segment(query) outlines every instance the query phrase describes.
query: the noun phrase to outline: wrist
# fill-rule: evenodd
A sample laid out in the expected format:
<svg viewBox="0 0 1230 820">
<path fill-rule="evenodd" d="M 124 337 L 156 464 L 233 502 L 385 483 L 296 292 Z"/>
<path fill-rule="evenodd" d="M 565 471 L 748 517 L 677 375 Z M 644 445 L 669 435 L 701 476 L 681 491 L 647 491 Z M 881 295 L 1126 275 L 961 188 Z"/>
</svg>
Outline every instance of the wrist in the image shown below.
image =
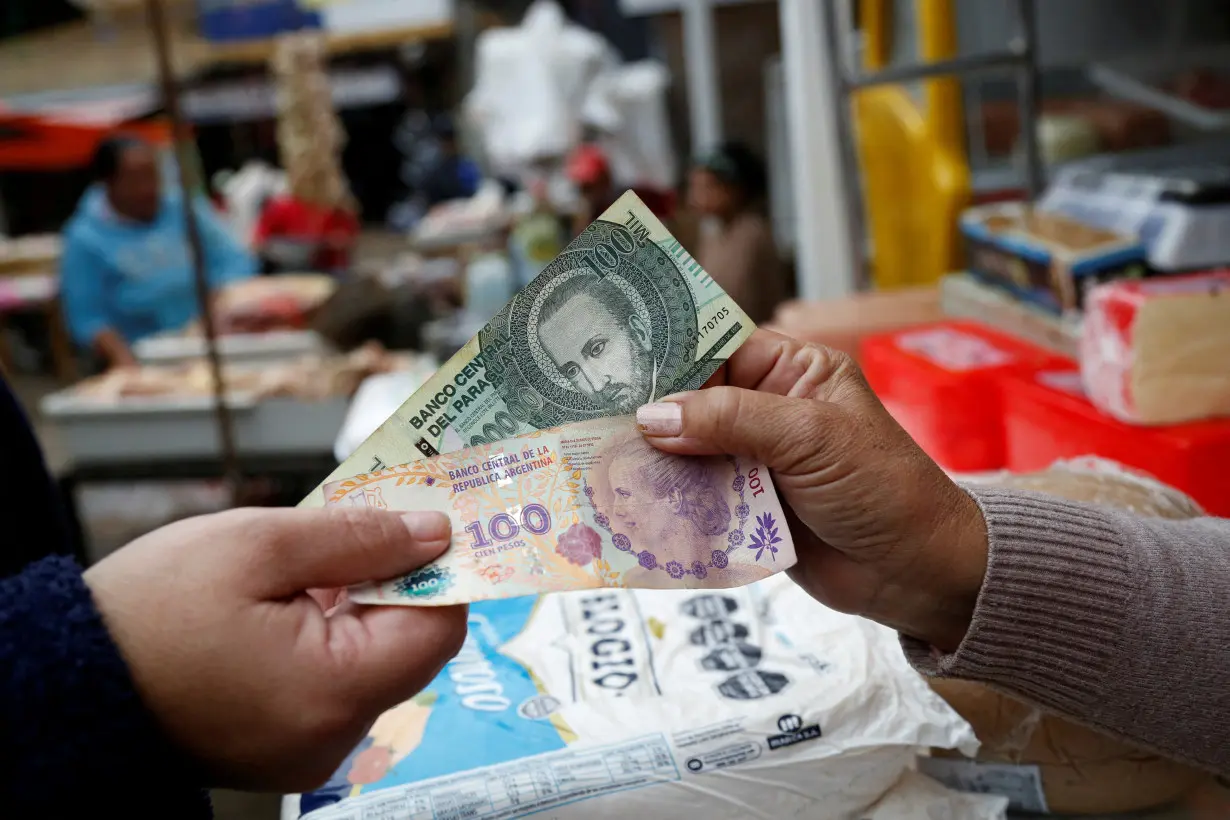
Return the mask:
<svg viewBox="0 0 1230 820">
<path fill-rule="evenodd" d="M 987 571 L 989 540 L 986 522 L 976 500 L 956 484 L 950 484 L 951 492 L 933 506 L 934 518 L 923 540 L 913 548 L 914 556 L 907 566 L 885 585 L 877 599 L 884 611 L 869 616 L 907 636 L 926 643 L 945 653 L 955 652 L 969 629 Z"/>
</svg>

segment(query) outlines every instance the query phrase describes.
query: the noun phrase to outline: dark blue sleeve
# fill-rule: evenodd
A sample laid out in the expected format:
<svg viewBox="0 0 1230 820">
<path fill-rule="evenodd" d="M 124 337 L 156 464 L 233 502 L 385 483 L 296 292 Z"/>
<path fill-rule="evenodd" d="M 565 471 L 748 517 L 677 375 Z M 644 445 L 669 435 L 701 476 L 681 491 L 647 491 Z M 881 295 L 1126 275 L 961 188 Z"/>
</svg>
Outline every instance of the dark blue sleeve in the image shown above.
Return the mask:
<svg viewBox="0 0 1230 820">
<path fill-rule="evenodd" d="M 6 746 L 0 791 L 0 815 L 18 817 L 68 816 L 68 811 L 111 809 L 126 817 L 211 818 L 212 811 L 197 768 L 168 742 L 137 693 L 126 663 L 111 639 L 76 563 L 57 555 L 36 562 L 18 574 L 0 581 L 0 668 L 3 672 L 0 706 L 0 734 Z"/>
<path fill-rule="evenodd" d="M 84 549 L 74 516 L 69 515 L 55 482 L 48 472 L 40 448 L 23 409 L 4 379 L 0 376 L 0 466 L 0 517 L 9 535 L 0 536 L 0 579 L 15 575 L 31 563 L 51 555 L 84 555 Z"/>
</svg>

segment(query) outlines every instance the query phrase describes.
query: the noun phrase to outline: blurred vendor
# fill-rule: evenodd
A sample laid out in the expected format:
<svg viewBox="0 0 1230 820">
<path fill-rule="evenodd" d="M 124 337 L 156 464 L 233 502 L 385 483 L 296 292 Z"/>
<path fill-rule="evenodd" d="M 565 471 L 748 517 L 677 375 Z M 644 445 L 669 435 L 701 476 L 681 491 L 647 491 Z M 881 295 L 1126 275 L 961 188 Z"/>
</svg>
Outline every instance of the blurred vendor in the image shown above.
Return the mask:
<svg viewBox="0 0 1230 820">
<path fill-rule="evenodd" d="M 786 294 L 784 275 L 769 222 L 759 209 L 766 190 L 766 172 L 763 164 L 749 148 L 737 143 L 728 143 L 694 163 L 689 180 L 690 207 L 703 219 L 697 259 L 706 271 L 755 322 L 768 321 Z"/>
<path fill-rule="evenodd" d="M 180 194 L 164 191 L 160 177 L 158 152 L 149 144 L 130 138 L 110 138 L 98 148 L 94 165 L 95 183 L 84 195 L 66 228 L 61 270 L 61 295 L 67 327 L 76 343 L 108 367 L 136 364 L 130 347 L 140 339 L 184 327 L 198 317 L 199 307 Z M 196 211 L 207 275 L 213 288 L 253 276 L 257 262 L 229 233 L 206 200 L 199 201 Z"/>
<path fill-rule="evenodd" d="M 605 154 L 596 144 L 581 144 L 570 156 L 567 163 L 567 175 L 579 190 L 581 197 L 581 206 L 574 215 L 571 234 L 576 237 L 594 220 L 613 205 L 619 195 L 615 189 L 608 161 Z"/>
<path fill-rule="evenodd" d="M 569 156 L 566 165 L 566 173 L 571 182 L 578 187 L 581 197 L 581 206 L 572 218 L 572 237 L 578 236 L 592 222 L 613 205 L 629 188 L 615 184 L 607 154 L 594 142 L 581 143 Z M 661 219 L 666 220 L 673 216 L 675 199 L 671 192 L 658 190 L 646 185 L 633 185 L 630 189 L 639 197 L 649 210 Z"/>
</svg>

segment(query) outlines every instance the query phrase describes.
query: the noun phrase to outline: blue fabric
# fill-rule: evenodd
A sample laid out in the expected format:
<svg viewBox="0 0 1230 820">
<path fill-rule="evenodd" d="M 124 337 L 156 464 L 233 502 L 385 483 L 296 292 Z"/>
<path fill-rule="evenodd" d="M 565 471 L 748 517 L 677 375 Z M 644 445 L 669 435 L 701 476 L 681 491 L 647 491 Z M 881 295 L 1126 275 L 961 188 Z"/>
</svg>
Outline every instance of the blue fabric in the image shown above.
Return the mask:
<svg viewBox="0 0 1230 820">
<path fill-rule="evenodd" d="M 112 641 L 74 561 L 58 556 L 44 559 L 0 583 L 0 666 L 3 670 L 3 691 L 0 695 L 0 729 L 6 748 L 0 791 L 0 812 L 11 817 L 67 817 L 70 811 L 88 810 L 90 814 L 109 806 L 127 817 L 209 818 L 212 814 L 208 796 L 191 764 L 168 743 L 140 699 L 125 663 Z M 38 521 L 18 531 L 24 537 L 35 537 Z"/>
<path fill-rule="evenodd" d="M 444 202 L 472 197 L 476 193 L 481 182 L 481 171 L 473 161 L 461 156 L 453 156 L 442 160 L 428 172 L 423 188 L 423 193 L 429 206 Z"/>
<path fill-rule="evenodd" d="M 0 817 L 94 816 L 100 808 L 113 807 L 125 817 L 209 818 L 212 814 L 200 771 L 170 744 L 140 699 L 125 662 L 111 639 L 76 563 L 60 553 L 70 552 L 60 504 L 33 435 L 6 382 L 0 378 L 0 424 L 4 469 L 0 473 L 0 510 L 5 526 L 1 543 L 5 570 L 0 585 L 0 737 L 5 745 L 0 775 Z"/>
<path fill-rule="evenodd" d="M 198 317 L 199 310 L 179 193 L 166 195 L 156 219 L 148 225 L 127 221 L 112 211 L 103 188 L 96 186 L 87 191 L 67 227 L 61 267 L 61 288 L 66 324 L 77 345 L 89 347 L 99 332 L 110 327 L 131 344 L 149 336 L 180 328 Z M 258 261 L 232 237 L 209 203 L 201 198 L 195 202 L 209 282 L 213 288 L 250 277 L 258 273 Z"/>
</svg>

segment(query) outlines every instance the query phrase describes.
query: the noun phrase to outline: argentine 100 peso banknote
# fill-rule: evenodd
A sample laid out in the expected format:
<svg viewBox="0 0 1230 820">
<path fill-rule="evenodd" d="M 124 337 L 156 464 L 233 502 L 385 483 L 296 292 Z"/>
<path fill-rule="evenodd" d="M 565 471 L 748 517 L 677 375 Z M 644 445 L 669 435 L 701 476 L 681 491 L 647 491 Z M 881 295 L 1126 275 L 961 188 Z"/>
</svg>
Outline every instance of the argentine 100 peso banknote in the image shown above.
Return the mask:
<svg viewBox="0 0 1230 820">
<path fill-rule="evenodd" d="M 452 544 L 443 558 L 405 577 L 351 589 L 350 598 L 366 604 L 447 605 L 549 592 L 608 587 L 676 589 L 727 588 L 752 583 L 793 566 L 796 554 L 767 468 L 735 457 L 683 457 L 660 452 L 643 440 L 632 415 L 584 422 L 535 432 L 494 444 L 486 444 L 329 484 L 325 489 L 328 505 L 351 505 L 396 510 L 434 510 L 448 513 L 453 525 Z"/>
</svg>

